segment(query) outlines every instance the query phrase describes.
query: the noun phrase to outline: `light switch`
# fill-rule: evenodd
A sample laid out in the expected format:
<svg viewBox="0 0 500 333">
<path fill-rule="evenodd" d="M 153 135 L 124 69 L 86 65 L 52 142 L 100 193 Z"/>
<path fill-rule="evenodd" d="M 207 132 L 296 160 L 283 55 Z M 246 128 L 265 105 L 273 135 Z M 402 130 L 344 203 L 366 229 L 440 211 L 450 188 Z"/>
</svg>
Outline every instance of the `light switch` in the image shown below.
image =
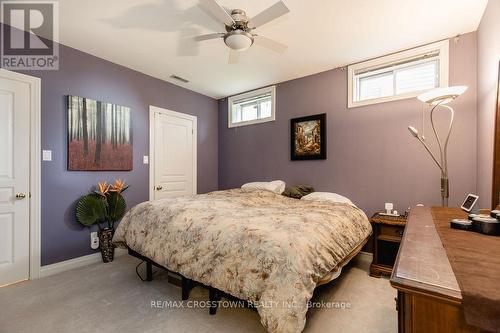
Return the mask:
<svg viewBox="0 0 500 333">
<path fill-rule="evenodd" d="M 50 150 L 43 150 L 42 153 L 42 160 L 45 161 L 52 161 L 52 151 Z"/>
<path fill-rule="evenodd" d="M 143 164 L 149 164 L 149 156 L 143 156 Z"/>
</svg>

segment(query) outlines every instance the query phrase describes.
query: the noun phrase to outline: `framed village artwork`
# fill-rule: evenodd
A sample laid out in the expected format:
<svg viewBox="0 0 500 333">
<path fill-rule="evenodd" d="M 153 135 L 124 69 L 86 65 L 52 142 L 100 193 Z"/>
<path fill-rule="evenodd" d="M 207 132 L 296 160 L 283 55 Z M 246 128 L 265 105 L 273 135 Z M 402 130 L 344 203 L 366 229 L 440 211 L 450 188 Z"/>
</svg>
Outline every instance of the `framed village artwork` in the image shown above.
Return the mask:
<svg viewBox="0 0 500 333">
<path fill-rule="evenodd" d="M 130 171 L 133 167 L 131 108 L 75 96 L 68 96 L 68 170 L 73 171 Z"/>
<path fill-rule="evenodd" d="M 316 115 L 291 119 L 291 160 L 303 160 L 326 159 L 326 114 L 320 114 Z"/>
</svg>

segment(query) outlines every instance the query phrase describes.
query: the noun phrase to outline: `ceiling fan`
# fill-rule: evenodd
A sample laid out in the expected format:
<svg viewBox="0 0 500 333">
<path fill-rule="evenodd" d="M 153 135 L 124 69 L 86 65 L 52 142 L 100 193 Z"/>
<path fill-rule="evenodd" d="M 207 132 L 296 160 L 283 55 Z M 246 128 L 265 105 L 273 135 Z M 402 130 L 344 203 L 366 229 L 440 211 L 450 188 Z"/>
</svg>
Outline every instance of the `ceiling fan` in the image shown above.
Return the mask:
<svg viewBox="0 0 500 333">
<path fill-rule="evenodd" d="M 289 12 L 289 10 L 283 1 L 279 1 L 249 20 L 244 10 L 239 9 L 227 10 L 221 6 L 214 0 L 200 0 L 201 7 L 214 19 L 225 26 L 226 33 L 215 33 L 203 35 L 195 37 L 195 41 L 203 41 L 213 39 L 222 38 L 225 44 L 230 48 L 229 63 L 233 64 L 238 62 L 240 52 L 248 49 L 255 43 L 276 52 L 281 53 L 286 52 L 287 46 L 271 39 L 255 34 L 253 30 L 282 16 Z"/>
</svg>

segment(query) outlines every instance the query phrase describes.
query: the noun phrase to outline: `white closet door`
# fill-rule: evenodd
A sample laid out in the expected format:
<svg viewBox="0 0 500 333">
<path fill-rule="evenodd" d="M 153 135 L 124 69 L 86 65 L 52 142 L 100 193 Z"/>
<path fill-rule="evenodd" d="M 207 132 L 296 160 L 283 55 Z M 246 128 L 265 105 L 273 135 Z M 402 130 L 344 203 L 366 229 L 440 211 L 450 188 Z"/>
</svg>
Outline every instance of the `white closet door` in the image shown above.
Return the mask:
<svg viewBox="0 0 500 333">
<path fill-rule="evenodd" d="M 177 113 L 166 110 L 155 108 L 153 117 L 154 121 L 154 135 L 152 144 L 153 164 L 153 186 L 154 200 L 171 197 L 183 196 L 196 194 L 196 118 L 192 116 Z"/>
<path fill-rule="evenodd" d="M 0 286 L 29 279 L 29 232 L 29 185 L 30 157 L 30 84 L 6 78 L 0 78 Z"/>
</svg>

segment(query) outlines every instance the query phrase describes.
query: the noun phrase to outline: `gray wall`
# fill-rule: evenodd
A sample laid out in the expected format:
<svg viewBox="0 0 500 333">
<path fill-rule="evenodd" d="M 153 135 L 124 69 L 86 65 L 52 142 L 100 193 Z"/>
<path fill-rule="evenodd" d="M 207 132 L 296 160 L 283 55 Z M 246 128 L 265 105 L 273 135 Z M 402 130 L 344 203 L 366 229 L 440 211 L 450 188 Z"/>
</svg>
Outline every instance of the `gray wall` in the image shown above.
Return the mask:
<svg viewBox="0 0 500 333">
<path fill-rule="evenodd" d="M 219 100 L 219 185 L 221 189 L 236 187 L 247 181 L 281 179 L 290 184 L 309 184 L 315 186 L 316 190 L 336 192 L 348 196 L 369 214 L 381 209 L 386 201 L 394 202 L 397 210 L 404 210 L 410 205 L 421 203 L 428 205 L 440 205 L 439 183 L 440 173 L 424 150 L 406 129 L 409 124 L 420 128 L 422 104 L 415 99 L 410 99 L 351 109 L 347 109 L 347 72 L 338 69 L 282 83 L 277 85 L 276 122 L 227 129 L 227 99 Z M 476 191 L 476 33 L 470 33 L 461 37 L 458 43 L 450 40 L 450 85 L 467 85 L 470 89 L 453 104 L 456 110 L 456 124 L 449 148 L 451 187 L 450 205 L 457 205 L 467 193 Z M 323 161 L 290 161 L 290 119 L 296 117 L 327 112 L 328 158 Z M 429 125 L 427 131 L 428 142 L 434 143 Z"/>
<path fill-rule="evenodd" d="M 496 0 L 490 0 L 484 14 L 478 30 L 478 111 L 478 167 L 477 171 L 478 183 L 478 191 L 481 207 L 490 207 L 491 203 L 494 135 L 494 130 L 496 115 L 497 92 L 500 55 L 500 1 Z"/>
<path fill-rule="evenodd" d="M 125 194 L 129 207 L 148 199 L 148 166 L 142 164 L 142 155 L 149 155 L 149 104 L 197 116 L 198 120 L 198 189 L 200 193 L 216 190 L 218 186 L 218 164 L 217 101 L 213 99 L 151 77 L 68 47 L 60 46 L 60 70 L 24 72 L 23 73 L 42 78 L 42 149 L 53 150 L 53 162 L 42 162 L 42 213 L 41 222 L 42 266 L 92 253 L 89 244 L 89 230 L 80 226 L 76 221 L 74 215 L 74 203 L 82 195 L 88 192 L 97 181 L 112 181 L 118 177 L 125 180 L 131 186 Z M 131 107 L 133 127 L 133 151 L 134 157 L 133 172 L 67 172 L 67 120 L 65 104 L 65 98 L 67 94 L 81 96 Z"/>
</svg>

